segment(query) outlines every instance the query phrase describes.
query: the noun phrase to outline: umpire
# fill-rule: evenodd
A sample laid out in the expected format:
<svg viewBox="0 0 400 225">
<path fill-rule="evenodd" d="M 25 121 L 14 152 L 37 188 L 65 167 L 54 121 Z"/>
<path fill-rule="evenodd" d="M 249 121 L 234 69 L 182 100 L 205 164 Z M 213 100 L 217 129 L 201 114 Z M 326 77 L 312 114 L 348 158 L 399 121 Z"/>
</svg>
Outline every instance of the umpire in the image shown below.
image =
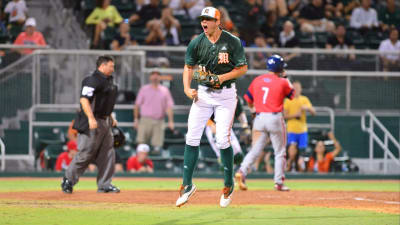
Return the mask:
<svg viewBox="0 0 400 225">
<path fill-rule="evenodd" d="M 111 182 L 115 166 L 115 153 L 113 147 L 113 136 L 111 130 L 111 126 L 116 126 L 117 122 L 111 115 L 114 107 L 117 95 L 117 87 L 114 83 L 111 75 L 114 71 L 114 59 L 110 56 L 100 56 L 97 60 L 96 64 L 97 68 L 92 75 L 85 78 L 82 82 L 82 87 L 80 99 L 81 110 L 77 114 L 74 124 L 74 128 L 78 130 L 78 153 L 74 158 L 65 173 L 61 186 L 64 193 L 73 193 L 73 186 L 78 182 L 79 178 L 87 168 L 90 162 L 95 162 L 98 168 L 97 182 L 98 188 L 98 192 L 103 193 L 120 193 L 119 188 L 112 185 Z"/>
</svg>

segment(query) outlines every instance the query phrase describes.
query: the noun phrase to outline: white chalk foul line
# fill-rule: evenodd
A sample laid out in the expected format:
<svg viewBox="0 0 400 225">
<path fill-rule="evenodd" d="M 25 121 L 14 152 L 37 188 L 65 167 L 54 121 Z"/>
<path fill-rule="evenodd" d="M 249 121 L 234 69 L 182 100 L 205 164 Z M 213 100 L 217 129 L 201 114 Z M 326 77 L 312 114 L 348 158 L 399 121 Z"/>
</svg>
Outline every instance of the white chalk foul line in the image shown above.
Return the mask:
<svg viewBox="0 0 400 225">
<path fill-rule="evenodd" d="M 361 201 L 377 202 L 381 202 L 387 204 L 396 204 L 400 205 L 400 202 L 394 201 L 389 201 L 377 200 L 362 198 L 357 197 L 355 198 L 354 199 L 354 200 Z"/>
</svg>

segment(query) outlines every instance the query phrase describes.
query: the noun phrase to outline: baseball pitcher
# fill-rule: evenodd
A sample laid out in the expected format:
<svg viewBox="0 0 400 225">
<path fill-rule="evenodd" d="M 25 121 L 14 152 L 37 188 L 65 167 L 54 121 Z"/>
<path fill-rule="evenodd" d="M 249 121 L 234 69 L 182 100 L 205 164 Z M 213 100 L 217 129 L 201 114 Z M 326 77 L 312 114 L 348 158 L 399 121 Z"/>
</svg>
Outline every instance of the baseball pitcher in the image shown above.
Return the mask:
<svg viewBox="0 0 400 225">
<path fill-rule="evenodd" d="M 183 78 L 184 92 L 193 102 L 189 115 L 188 122 L 188 132 L 186 136 L 186 142 L 184 155 L 183 178 L 183 182 L 180 188 L 179 197 L 176 202 L 176 206 L 180 207 L 186 203 L 196 190 L 196 186 L 192 182 L 193 171 L 196 165 L 199 154 L 199 150 L 200 140 L 204 130 L 207 121 L 214 112 L 216 125 L 216 138 L 217 146 L 220 150 L 221 159 L 224 169 L 224 185 L 223 192 L 220 199 L 220 207 L 226 207 L 230 204 L 234 186 L 233 179 L 233 151 L 230 142 L 230 134 L 237 101 L 237 97 L 235 83 L 236 79 L 246 73 L 247 69 L 247 63 L 244 52 L 240 39 L 225 31 L 220 28 L 220 12 L 215 8 L 211 7 L 207 7 L 202 10 L 200 17 L 201 25 L 204 32 L 190 42 L 186 52 Z M 190 87 L 192 79 L 198 82 L 198 89 L 194 89 Z"/>
</svg>

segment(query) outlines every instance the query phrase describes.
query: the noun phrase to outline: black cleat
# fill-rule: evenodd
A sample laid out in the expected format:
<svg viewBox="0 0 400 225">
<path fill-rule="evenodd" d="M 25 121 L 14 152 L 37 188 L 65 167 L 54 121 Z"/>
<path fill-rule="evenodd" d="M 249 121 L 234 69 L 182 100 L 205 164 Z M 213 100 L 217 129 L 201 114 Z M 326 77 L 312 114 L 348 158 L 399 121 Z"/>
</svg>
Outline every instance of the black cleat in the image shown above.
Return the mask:
<svg viewBox="0 0 400 225">
<path fill-rule="evenodd" d="M 63 192 L 68 194 L 72 194 L 73 190 L 73 186 L 71 182 L 72 181 L 70 181 L 65 177 L 64 176 L 62 183 L 61 182 L 61 187 Z"/>
<path fill-rule="evenodd" d="M 96 191 L 99 193 L 119 193 L 120 191 L 121 190 L 117 187 L 112 185 L 109 186 L 104 188 L 104 187 L 102 188 L 100 188 Z"/>
</svg>

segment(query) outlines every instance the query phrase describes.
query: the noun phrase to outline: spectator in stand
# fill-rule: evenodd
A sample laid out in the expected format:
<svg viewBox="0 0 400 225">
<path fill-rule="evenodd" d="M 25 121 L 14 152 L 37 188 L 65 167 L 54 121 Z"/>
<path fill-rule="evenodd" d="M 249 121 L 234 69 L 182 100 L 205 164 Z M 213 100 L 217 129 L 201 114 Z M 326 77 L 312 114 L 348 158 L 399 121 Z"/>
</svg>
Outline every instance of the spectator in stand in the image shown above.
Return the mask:
<svg viewBox="0 0 400 225">
<path fill-rule="evenodd" d="M 8 2 L 5 8 L 4 9 L 4 13 L 8 14 L 9 15 L 8 24 L 8 30 L 14 30 L 19 33 L 22 29 L 26 19 L 28 10 L 26 6 L 26 4 L 24 0 L 14 0 L 9 2 Z"/>
<path fill-rule="evenodd" d="M 114 5 L 110 5 L 111 0 L 97 0 L 96 5 L 96 7 L 92 12 L 87 18 L 85 22 L 88 25 L 95 25 L 94 37 L 93 38 L 92 48 L 99 48 L 99 44 L 101 35 L 101 33 L 107 29 L 113 29 L 116 24 L 120 24 L 123 20 L 123 19 Z"/>
<path fill-rule="evenodd" d="M 303 33 L 324 32 L 332 33 L 334 29 L 335 26 L 333 22 L 325 18 L 325 6 L 322 0 L 311 0 L 311 3 L 305 6 L 300 12 L 298 23 L 300 24 L 300 28 Z"/>
<path fill-rule="evenodd" d="M 294 48 L 299 47 L 299 41 L 296 36 L 293 23 L 289 20 L 288 20 L 284 23 L 283 28 L 284 29 L 280 32 L 279 37 L 278 46 L 282 48 Z M 287 62 L 289 61 L 298 55 L 299 54 L 292 52 L 294 53 L 283 53 L 282 56 Z"/>
<path fill-rule="evenodd" d="M 187 12 L 189 17 L 193 20 L 196 20 L 201 13 L 202 9 L 206 7 L 207 6 L 212 6 L 212 3 L 208 0 L 184 0 L 184 8 Z"/>
<path fill-rule="evenodd" d="M 325 0 L 325 17 L 329 19 L 338 18 L 344 19 L 342 15 L 341 8 L 343 4 L 338 4 L 343 2 L 340 0 Z"/>
<path fill-rule="evenodd" d="M 28 10 L 26 6 L 26 4 L 24 0 L 13 0 L 9 2 L 8 2 L 4 9 L 4 12 L 9 15 L 9 19 L 8 20 L 9 24 L 15 24 L 21 26 L 23 26 L 25 22 L 27 15 Z"/>
<path fill-rule="evenodd" d="M 242 45 L 242 46 L 246 46 L 246 42 L 242 39 L 244 38 L 241 38 L 240 34 L 238 30 L 239 29 L 235 29 L 230 33 L 233 35 L 239 38 Z"/>
<path fill-rule="evenodd" d="M 46 42 L 41 32 L 37 31 L 36 30 L 36 20 L 33 18 L 29 18 L 26 20 L 25 27 L 25 31 L 20 33 L 16 39 L 14 43 L 14 45 L 34 45 L 45 46 Z M 20 49 L 19 52 L 20 53 L 24 55 L 30 54 L 35 50 L 33 49 Z"/>
<path fill-rule="evenodd" d="M 379 50 L 381 54 L 380 56 L 383 66 L 383 71 L 400 71 L 400 49 L 399 32 L 396 28 L 392 28 L 391 30 L 390 28 L 389 38 L 385 40 L 384 40 L 380 43 Z M 393 54 L 385 53 L 387 51 L 397 51 L 397 54 Z"/>
<path fill-rule="evenodd" d="M 261 26 L 260 30 L 264 35 L 267 44 L 272 47 L 276 47 L 277 45 L 277 41 L 279 34 L 279 29 L 280 29 L 277 24 L 277 19 L 278 17 L 276 12 L 274 11 L 270 11 L 266 13 L 266 19 L 265 23 Z"/>
<path fill-rule="evenodd" d="M 243 27 L 240 27 L 240 34 L 241 38 L 245 41 L 247 47 L 252 45 L 254 41 L 254 34 L 255 34 L 260 31 L 260 27 L 259 22 L 262 18 L 264 16 L 263 13 L 262 0 L 246 0 L 241 8 L 243 13 Z"/>
<path fill-rule="evenodd" d="M 67 151 L 60 154 L 57 158 L 56 164 L 54 170 L 58 172 L 61 172 L 62 170 L 66 170 L 74 157 L 78 151 L 76 141 L 72 140 L 70 140 L 67 144 Z"/>
<path fill-rule="evenodd" d="M 346 34 L 346 29 L 344 25 L 343 24 L 339 24 L 336 29 L 335 33 L 328 38 L 326 45 L 325 44 L 326 49 L 339 49 L 343 50 L 350 49 L 355 49 L 355 47 L 351 39 L 352 38 L 347 37 Z M 355 54 L 337 54 L 335 62 L 339 62 L 335 66 L 335 68 L 340 68 L 341 63 L 342 63 L 346 64 L 348 59 L 349 59 L 353 61 L 355 60 Z M 338 58 L 339 60 L 340 61 L 336 61 Z"/>
<path fill-rule="evenodd" d="M 137 45 L 137 43 L 135 39 L 130 35 L 130 26 L 129 21 L 130 20 L 126 19 L 119 25 L 119 32 L 115 35 L 113 40 L 111 43 L 111 49 L 114 50 L 123 50 L 129 46 Z"/>
<path fill-rule="evenodd" d="M 308 131 L 306 119 L 306 112 L 312 113 L 310 114 L 315 116 L 316 112 L 307 96 L 301 95 L 302 89 L 301 83 L 299 81 L 295 81 L 293 84 L 295 95 L 293 100 L 285 99 L 284 104 L 284 116 L 287 121 L 287 131 L 288 159 L 287 164 L 286 171 L 305 171 L 304 161 L 302 157 L 300 157 L 300 153 L 304 153 L 308 145 Z"/>
<path fill-rule="evenodd" d="M 400 10 L 397 6 L 396 8 L 395 0 L 387 0 L 386 3 L 386 7 L 384 7 L 380 10 L 378 12 L 378 16 L 380 24 L 382 31 L 386 32 L 387 31 L 391 28 L 400 28 Z"/>
<path fill-rule="evenodd" d="M 370 7 L 371 5 L 371 0 L 361 0 L 361 6 L 353 10 L 350 21 L 350 27 L 359 30 L 361 34 L 364 34 L 374 29 L 378 28 L 379 25 L 376 10 Z"/>
<path fill-rule="evenodd" d="M 148 45 L 164 45 L 165 43 L 165 37 L 162 31 L 161 24 L 162 23 L 158 20 L 152 20 L 147 23 L 146 27 L 149 32 L 145 39 L 145 44 Z"/>
<path fill-rule="evenodd" d="M 135 0 L 136 10 L 136 12 L 139 12 L 143 7 L 144 6 L 149 4 L 150 2 L 150 0 Z"/>
<path fill-rule="evenodd" d="M 168 126 L 170 130 L 174 130 L 173 111 L 174 102 L 169 89 L 160 84 L 160 73 L 157 71 L 152 71 L 150 77 L 150 83 L 140 88 L 134 108 L 134 127 L 137 131 L 137 144 L 152 144 L 154 154 L 159 154 L 164 141 L 164 118 L 166 113 L 168 117 Z"/>
<path fill-rule="evenodd" d="M 356 8 L 359 7 L 360 3 L 359 0 L 333 0 L 336 1 L 336 6 L 337 12 L 336 17 L 341 18 L 345 18 L 347 22 L 348 21 L 350 20 L 352 11 Z"/>
<path fill-rule="evenodd" d="M 315 145 L 315 148 L 313 154 L 308 163 L 307 169 L 309 172 L 328 173 L 330 170 L 331 163 L 333 162 L 335 157 L 339 154 L 342 148 L 340 144 L 336 139 L 333 133 L 334 132 L 329 132 L 327 136 L 331 142 L 332 140 L 334 145 L 334 150 L 330 152 L 326 152 L 325 141 L 323 140 L 318 140 Z"/>
<path fill-rule="evenodd" d="M 162 0 L 162 3 L 163 7 L 167 8 L 171 8 L 172 10 L 173 15 L 185 15 L 186 13 L 184 9 L 185 1 L 183 0 Z"/>
<path fill-rule="evenodd" d="M 256 52 L 255 54 L 254 52 L 254 57 L 251 63 L 252 68 L 257 69 L 265 69 L 266 67 L 266 61 L 269 56 L 264 52 Z M 258 48 L 268 48 L 272 47 L 268 45 L 265 40 L 263 34 L 259 33 L 258 33 L 255 35 L 254 44 L 251 45 L 251 47 Z"/>
<path fill-rule="evenodd" d="M 264 11 L 269 12 L 275 12 L 280 17 L 284 17 L 288 15 L 288 9 L 287 5 L 286 0 L 264 0 L 263 3 L 264 7 Z"/>
<path fill-rule="evenodd" d="M 153 20 L 156 19 L 160 19 L 161 17 L 161 8 L 159 0 L 150 0 L 150 3 L 143 6 L 137 13 L 132 15 L 129 19 L 129 21 L 132 25 L 134 23 L 138 25 L 147 25 L 148 22 Z"/>
<path fill-rule="evenodd" d="M 228 11 L 225 7 L 221 6 L 217 8 L 221 13 L 221 17 L 220 22 L 221 20 L 221 26 L 223 29 L 228 31 L 231 32 L 235 29 L 236 29 L 234 24 L 229 15 L 229 13 Z"/>
<path fill-rule="evenodd" d="M 171 46 L 180 44 L 179 36 L 180 28 L 180 24 L 178 20 L 174 17 L 170 8 L 164 8 L 162 11 L 162 15 L 160 19 L 153 19 L 146 23 L 146 27 L 149 32 L 145 39 L 145 44 L 158 46 L 159 45 L 169 45 Z M 169 61 L 163 52 L 154 51 L 147 54 L 147 67 L 169 67 Z"/>
<path fill-rule="evenodd" d="M 162 11 L 162 15 L 160 20 L 157 22 L 161 24 L 160 25 L 161 32 L 163 35 L 165 39 L 165 44 L 171 46 L 178 45 L 180 44 L 179 35 L 179 34 L 181 30 L 180 22 L 173 16 L 173 13 L 171 8 L 164 8 Z"/>
<path fill-rule="evenodd" d="M 298 18 L 303 7 L 304 7 L 310 2 L 307 0 L 288 0 L 287 3 L 288 8 L 290 17 L 297 19 Z"/>
<path fill-rule="evenodd" d="M 153 173 L 153 168 L 154 168 L 152 160 L 148 158 L 148 154 L 150 150 L 149 146 L 146 144 L 139 144 L 137 147 L 135 156 L 131 156 L 127 161 L 126 166 L 128 172 L 135 173 Z"/>
<path fill-rule="evenodd" d="M 6 33 L 7 31 L 6 24 L 4 16 L 4 12 L 0 10 L 0 32 L 2 33 Z M 1 0 L 0 1 L 0 8 L 4 8 L 2 6 Z"/>
</svg>

